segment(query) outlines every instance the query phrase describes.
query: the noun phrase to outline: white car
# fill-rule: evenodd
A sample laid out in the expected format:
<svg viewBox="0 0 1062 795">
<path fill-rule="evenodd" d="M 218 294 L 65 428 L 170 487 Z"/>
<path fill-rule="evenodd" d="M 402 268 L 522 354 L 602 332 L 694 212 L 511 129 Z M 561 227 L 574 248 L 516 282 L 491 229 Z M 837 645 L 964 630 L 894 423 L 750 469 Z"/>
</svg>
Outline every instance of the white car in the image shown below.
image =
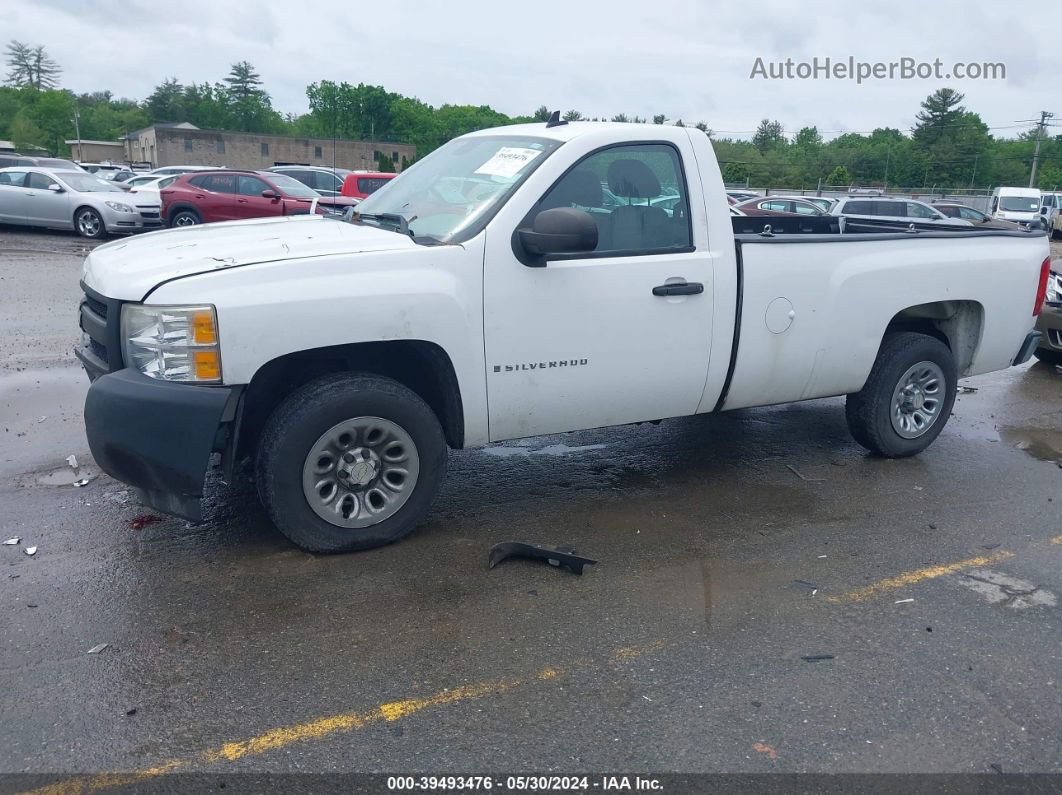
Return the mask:
<svg viewBox="0 0 1062 795">
<path fill-rule="evenodd" d="M 858 235 L 836 234 L 830 218 L 795 216 L 797 233 L 733 233 L 748 218 L 732 217 L 711 140 L 692 128 L 622 123 L 566 123 L 551 121 L 477 131 L 449 141 L 361 203 L 348 222 L 309 215 L 216 223 L 165 231 L 94 249 L 85 260 L 80 320 L 87 337 L 77 353 L 92 381 L 85 403 L 85 427 L 95 463 L 159 510 L 198 518 L 206 471 L 215 451 L 230 479 L 242 459 L 253 460 L 257 489 L 273 522 L 296 544 L 319 553 L 364 549 L 398 540 L 424 520 L 447 468 L 447 448 L 476 447 L 524 437 L 843 395 L 849 428 L 857 443 L 885 457 L 911 456 L 926 448 L 946 426 L 960 379 L 1028 361 L 1037 343 L 1035 297 L 1047 282 L 1049 245 L 1043 233 L 951 227 L 948 233 L 890 230 Z M 946 476 L 947 460 L 935 458 L 920 465 Z M 676 195 L 669 212 L 653 202 Z"/>
<path fill-rule="evenodd" d="M 859 227 L 867 225 L 906 228 L 910 226 L 930 228 L 935 227 L 970 227 L 974 225 L 972 221 L 962 218 L 950 218 L 931 206 L 918 200 L 877 196 L 872 198 L 842 198 L 835 203 L 829 212 L 833 215 L 845 217 L 845 228 L 851 231 L 861 231 Z"/>
<path fill-rule="evenodd" d="M 130 178 L 123 183 L 134 193 L 152 198 L 161 204 L 161 198 L 160 191 L 178 178 L 179 174 L 160 175 L 154 174 L 141 174 Z"/>
<path fill-rule="evenodd" d="M 165 166 L 153 170 L 149 173 L 156 176 L 169 175 L 179 175 L 199 171 L 211 171 L 218 170 L 218 166 L 178 165 L 176 166 Z"/>
<path fill-rule="evenodd" d="M 162 228 L 160 205 L 157 198 L 135 196 L 112 182 L 83 171 L 45 169 L 37 167 L 0 168 L 0 223 L 75 230 L 85 238 L 102 238 L 108 233 L 134 232 Z"/>
</svg>

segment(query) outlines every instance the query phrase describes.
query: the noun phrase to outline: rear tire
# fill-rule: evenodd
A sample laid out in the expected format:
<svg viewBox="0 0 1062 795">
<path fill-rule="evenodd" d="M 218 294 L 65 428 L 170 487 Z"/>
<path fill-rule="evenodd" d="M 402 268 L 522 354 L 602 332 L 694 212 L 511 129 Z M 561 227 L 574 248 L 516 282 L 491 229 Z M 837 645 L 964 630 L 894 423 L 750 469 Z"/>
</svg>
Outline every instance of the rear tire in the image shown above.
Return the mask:
<svg viewBox="0 0 1062 795">
<path fill-rule="evenodd" d="M 189 209 L 180 209 L 171 216 L 169 224 L 171 228 L 175 228 L 202 224 L 202 218 L 196 211 Z"/>
<path fill-rule="evenodd" d="M 951 413 L 957 389 L 957 368 L 952 353 L 942 341 L 928 335 L 912 332 L 899 332 L 885 337 L 867 382 L 860 392 L 847 395 L 846 417 L 851 434 L 860 445 L 881 456 L 892 458 L 915 455 L 928 447 L 943 429 Z"/>
<path fill-rule="evenodd" d="M 445 473 L 448 451 L 438 417 L 419 395 L 392 379 L 368 374 L 347 373 L 327 376 L 308 383 L 286 398 L 269 418 L 262 432 L 256 462 L 257 485 L 260 497 L 276 527 L 294 544 L 311 552 L 334 553 L 368 549 L 394 542 L 409 534 L 425 518 Z"/>
</svg>

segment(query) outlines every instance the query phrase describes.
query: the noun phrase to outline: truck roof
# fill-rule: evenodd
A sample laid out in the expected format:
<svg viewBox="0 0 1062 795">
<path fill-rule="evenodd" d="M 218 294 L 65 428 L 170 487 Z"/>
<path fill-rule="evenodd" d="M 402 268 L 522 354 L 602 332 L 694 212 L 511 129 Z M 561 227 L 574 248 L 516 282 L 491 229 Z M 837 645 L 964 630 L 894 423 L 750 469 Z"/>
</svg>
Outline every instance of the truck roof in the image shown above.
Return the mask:
<svg viewBox="0 0 1062 795">
<path fill-rule="evenodd" d="M 524 135 L 566 141 L 591 133 L 614 132 L 622 132 L 633 139 L 660 140 L 681 139 L 688 128 L 669 125 L 641 124 L 622 122 L 583 122 L 566 123 L 549 127 L 543 122 L 520 124 L 490 128 L 469 133 L 465 137 L 500 135 Z"/>
</svg>

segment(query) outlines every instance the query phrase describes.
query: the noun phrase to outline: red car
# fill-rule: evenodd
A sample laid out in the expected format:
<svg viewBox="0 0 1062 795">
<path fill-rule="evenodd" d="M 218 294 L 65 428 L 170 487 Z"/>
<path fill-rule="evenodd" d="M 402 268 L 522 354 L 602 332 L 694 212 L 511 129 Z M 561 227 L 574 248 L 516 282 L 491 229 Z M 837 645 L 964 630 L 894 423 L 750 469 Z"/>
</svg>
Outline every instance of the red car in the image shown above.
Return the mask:
<svg viewBox="0 0 1062 795">
<path fill-rule="evenodd" d="M 396 173 L 360 171 L 351 173 L 345 178 L 341 191 L 342 196 L 350 197 L 360 201 L 382 187 L 397 175 Z"/>
<path fill-rule="evenodd" d="M 198 171 L 182 175 L 160 192 L 162 217 L 170 227 L 197 225 L 203 223 L 263 217 L 308 214 L 314 199 L 318 199 L 317 214 L 340 213 L 358 201 L 342 197 L 325 197 L 302 183 L 283 174 L 253 171 L 218 170 L 214 171 Z"/>
</svg>

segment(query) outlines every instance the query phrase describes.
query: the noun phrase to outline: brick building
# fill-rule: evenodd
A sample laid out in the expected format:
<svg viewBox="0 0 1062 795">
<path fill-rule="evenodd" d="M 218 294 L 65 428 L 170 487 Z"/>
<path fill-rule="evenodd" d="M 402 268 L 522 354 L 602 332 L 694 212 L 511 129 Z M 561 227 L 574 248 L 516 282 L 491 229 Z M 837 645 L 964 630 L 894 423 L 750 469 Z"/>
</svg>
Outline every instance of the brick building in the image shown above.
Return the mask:
<svg viewBox="0 0 1062 795">
<path fill-rule="evenodd" d="M 257 170 L 279 165 L 299 164 L 332 167 L 334 146 L 334 165 L 339 168 L 362 170 L 374 170 L 381 155 L 391 158 L 396 170 L 400 170 L 403 158 L 410 162 L 415 159 L 416 147 L 408 144 L 325 139 L 201 129 L 187 123 L 174 124 L 157 124 L 131 133 L 124 137 L 125 156 L 128 161 L 150 163 L 154 168 L 171 165 L 202 165 Z"/>
</svg>

